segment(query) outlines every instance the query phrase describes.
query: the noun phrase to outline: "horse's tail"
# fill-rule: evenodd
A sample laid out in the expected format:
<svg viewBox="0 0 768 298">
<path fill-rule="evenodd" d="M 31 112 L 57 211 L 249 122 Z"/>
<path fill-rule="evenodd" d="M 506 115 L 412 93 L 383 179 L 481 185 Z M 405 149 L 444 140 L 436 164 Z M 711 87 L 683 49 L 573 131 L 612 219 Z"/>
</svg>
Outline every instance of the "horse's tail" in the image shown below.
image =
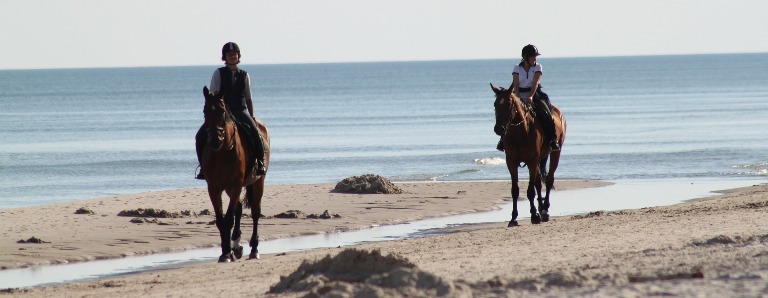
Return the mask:
<svg viewBox="0 0 768 298">
<path fill-rule="evenodd" d="M 542 181 L 546 182 L 547 172 L 547 164 L 549 156 L 547 155 L 545 155 L 539 162 L 539 176 L 541 180 Z"/>
<path fill-rule="evenodd" d="M 243 199 L 243 206 L 246 208 L 251 209 L 253 205 L 254 195 L 253 184 L 252 184 L 245 187 L 246 189 L 245 197 Z"/>
</svg>

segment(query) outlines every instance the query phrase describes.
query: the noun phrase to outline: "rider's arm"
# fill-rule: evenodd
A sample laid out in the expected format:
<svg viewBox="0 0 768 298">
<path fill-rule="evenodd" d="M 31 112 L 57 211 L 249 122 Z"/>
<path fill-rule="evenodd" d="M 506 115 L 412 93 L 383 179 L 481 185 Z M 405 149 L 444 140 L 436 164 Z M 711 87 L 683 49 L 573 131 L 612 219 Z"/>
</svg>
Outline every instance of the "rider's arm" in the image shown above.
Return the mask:
<svg viewBox="0 0 768 298">
<path fill-rule="evenodd" d="M 532 101 L 533 98 L 538 89 L 539 85 L 540 84 L 543 72 L 543 68 L 541 64 L 538 64 L 534 66 L 534 78 L 533 82 L 531 86 L 531 93 L 529 99 Z"/>
<path fill-rule="evenodd" d="M 541 72 L 536 72 L 534 75 L 534 79 L 532 84 L 531 91 L 530 95 L 528 99 L 532 101 L 536 92 L 538 88 L 539 84 L 541 80 L 542 74 Z"/>
<path fill-rule="evenodd" d="M 221 83 L 220 73 L 219 69 L 216 69 L 213 74 L 212 77 L 209 90 L 211 93 L 216 94 L 219 92 Z"/>
<path fill-rule="evenodd" d="M 245 80 L 245 85 L 244 90 L 247 108 L 249 113 L 251 117 L 254 117 L 254 109 L 252 99 L 251 86 L 251 82 L 250 75 L 246 73 Z"/>
<path fill-rule="evenodd" d="M 512 87 L 511 87 L 513 94 L 514 94 L 519 98 L 520 95 L 519 90 L 519 65 L 514 65 L 512 74 L 513 80 Z"/>
<path fill-rule="evenodd" d="M 517 73 L 513 73 L 513 80 L 512 87 L 512 91 L 518 98 L 520 97 L 519 86 L 519 74 Z"/>
</svg>

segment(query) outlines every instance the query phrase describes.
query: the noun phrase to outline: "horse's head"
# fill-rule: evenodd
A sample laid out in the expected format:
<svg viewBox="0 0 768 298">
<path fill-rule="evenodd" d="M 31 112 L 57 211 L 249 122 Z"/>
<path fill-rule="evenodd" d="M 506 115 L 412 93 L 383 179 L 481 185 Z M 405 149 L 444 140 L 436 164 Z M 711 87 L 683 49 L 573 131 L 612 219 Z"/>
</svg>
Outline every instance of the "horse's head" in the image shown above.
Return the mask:
<svg viewBox="0 0 768 298">
<path fill-rule="evenodd" d="M 526 130 L 525 115 L 522 103 L 517 96 L 513 93 L 511 89 L 506 89 L 502 87 L 496 87 L 491 83 L 491 88 L 495 94 L 494 108 L 496 121 L 494 127 L 494 131 L 497 135 L 502 136 L 506 134 L 506 130 L 511 126 L 516 126 L 523 125 Z"/>
<path fill-rule="evenodd" d="M 227 136 L 231 134 L 227 130 L 233 129 L 232 125 L 227 125 L 227 113 L 226 106 L 223 99 L 223 95 L 211 93 L 207 87 L 204 87 L 203 92 L 205 99 L 204 112 L 205 122 L 207 129 L 207 141 L 213 151 L 219 151 L 224 143 L 229 143 Z"/>
</svg>

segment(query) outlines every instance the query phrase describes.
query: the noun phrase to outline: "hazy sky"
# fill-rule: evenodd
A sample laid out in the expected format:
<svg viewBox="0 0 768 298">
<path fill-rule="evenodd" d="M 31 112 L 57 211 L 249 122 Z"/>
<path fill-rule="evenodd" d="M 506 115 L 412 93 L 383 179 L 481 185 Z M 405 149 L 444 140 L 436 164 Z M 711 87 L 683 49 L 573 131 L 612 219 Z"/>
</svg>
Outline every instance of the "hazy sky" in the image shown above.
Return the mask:
<svg viewBox="0 0 768 298">
<path fill-rule="evenodd" d="M 546 57 L 602 56 L 708 53 L 768 52 L 768 0 L 604 0 L 500 1 L 466 0 L 272 0 L 268 1 L 140 0 L 121 1 L 101 0 L 0 0 L 0 69 L 82 67 L 195 65 L 219 65 L 221 46 L 228 41 L 237 41 L 243 52 L 242 62 L 248 64 L 322 62 L 517 58 L 526 43 L 536 44 Z"/>
</svg>

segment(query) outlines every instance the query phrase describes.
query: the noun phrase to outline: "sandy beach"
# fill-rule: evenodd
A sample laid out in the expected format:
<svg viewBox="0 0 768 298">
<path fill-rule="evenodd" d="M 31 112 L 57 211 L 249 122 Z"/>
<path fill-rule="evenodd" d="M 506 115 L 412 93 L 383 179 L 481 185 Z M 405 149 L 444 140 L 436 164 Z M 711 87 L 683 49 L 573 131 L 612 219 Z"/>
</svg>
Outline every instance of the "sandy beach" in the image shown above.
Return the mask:
<svg viewBox="0 0 768 298">
<path fill-rule="evenodd" d="M 456 297 L 673 296 L 768 296 L 768 184 L 733 190 L 715 197 L 669 206 L 607 212 L 597 211 L 582 215 L 555 218 L 538 226 L 522 220 L 520 227 L 506 228 L 506 222 L 456 227 L 440 235 L 282 254 L 264 254 L 260 260 L 241 260 L 232 264 L 196 263 L 143 273 L 44 288 L 3 290 L 0 294 L 31 297 L 146 296 L 180 297 L 222 295 L 282 297 L 321 296 L 345 297 L 438 296 Z M 210 216 L 201 211 L 211 208 L 204 188 L 156 192 L 53 205 L 0 210 L 0 267 L 13 268 L 218 246 L 218 234 Z M 453 214 L 491 210 L 510 199 L 508 182 L 442 182 L 438 183 L 398 183 L 404 194 L 345 194 L 331 192 L 334 185 L 278 185 L 267 188 L 260 228 L 260 240 L 362 228 Z M 276 218 L 275 214 L 297 209 L 306 214 L 339 214 L 340 219 Z M 141 209 L 162 210 L 177 218 L 145 218 L 117 215 L 121 212 Z M 558 181 L 559 190 L 604 185 L 598 181 Z M 94 214 L 75 214 L 81 209 Z M 243 225 L 246 236 L 251 228 Z"/>
</svg>

